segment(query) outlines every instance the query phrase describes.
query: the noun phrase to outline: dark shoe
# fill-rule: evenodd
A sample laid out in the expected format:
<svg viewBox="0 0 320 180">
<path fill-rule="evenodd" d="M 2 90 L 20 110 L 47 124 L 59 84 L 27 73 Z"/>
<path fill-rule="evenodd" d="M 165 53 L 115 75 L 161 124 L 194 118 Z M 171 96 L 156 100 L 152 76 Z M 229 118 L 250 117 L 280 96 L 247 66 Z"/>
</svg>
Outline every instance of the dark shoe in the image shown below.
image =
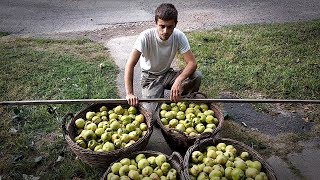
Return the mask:
<svg viewBox="0 0 320 180">
<path fill-rule="evenodd" d="M 207 95 L 203 93 L 199 92 L 193 92 L 191 93 L 190 93 L 186 95 L 183 96 L 183 98 L 200 99 L 206 99 L 207 97 Z"/>
</svg>

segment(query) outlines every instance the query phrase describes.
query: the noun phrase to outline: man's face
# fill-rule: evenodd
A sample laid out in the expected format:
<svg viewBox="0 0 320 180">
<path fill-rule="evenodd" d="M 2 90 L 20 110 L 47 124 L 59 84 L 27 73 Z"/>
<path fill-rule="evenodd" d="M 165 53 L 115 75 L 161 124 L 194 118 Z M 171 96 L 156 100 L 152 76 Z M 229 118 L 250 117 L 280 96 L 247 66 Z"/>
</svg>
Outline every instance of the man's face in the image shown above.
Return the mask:
<svg viewBox="0 0 320 180">
<path fill-rule="evenodd" d="M 161 19 L 158 19 L 156 26 L 157 26 L 157 30 L 159 34 L 160 39 L 164 41 L 168 40 L 171 35 L 172 34 L 174 29 L 176 25 L 174 20 L 170 20 L 166 21 Z"/>
</svg>

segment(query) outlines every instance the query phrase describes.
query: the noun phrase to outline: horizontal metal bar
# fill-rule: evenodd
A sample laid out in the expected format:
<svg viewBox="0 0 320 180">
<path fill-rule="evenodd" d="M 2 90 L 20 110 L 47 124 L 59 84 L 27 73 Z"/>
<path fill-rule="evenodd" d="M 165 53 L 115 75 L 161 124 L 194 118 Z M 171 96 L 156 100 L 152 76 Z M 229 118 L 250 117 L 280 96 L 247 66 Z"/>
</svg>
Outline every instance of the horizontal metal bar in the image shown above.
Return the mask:
<svg viewBox="0 0 320 180">
<path fill-rule="evenodd" d="M 6 106 L 27 105 L 36 105 L 57 104 L 82 104 L 103 103 L 116 103 L 120 104 L 127 103 L 127 99 L 69 99 L 65 100 L 34 100 L 12 101 L 4 101 L 0 102 L 0 106 Z M 316 104 L 320 104 L 320 100 L 310 100 L 288 99 L 180 99 L 179 101 L 183 102 L 184 101 L 188 102 L 207 103 L 295 103 Z M 170 99 L 162 98 L 155 98 L 151 99 L 139 99 L 139 102 L 167 102 L 165 103 L 172 102 Z"/>
</svg>

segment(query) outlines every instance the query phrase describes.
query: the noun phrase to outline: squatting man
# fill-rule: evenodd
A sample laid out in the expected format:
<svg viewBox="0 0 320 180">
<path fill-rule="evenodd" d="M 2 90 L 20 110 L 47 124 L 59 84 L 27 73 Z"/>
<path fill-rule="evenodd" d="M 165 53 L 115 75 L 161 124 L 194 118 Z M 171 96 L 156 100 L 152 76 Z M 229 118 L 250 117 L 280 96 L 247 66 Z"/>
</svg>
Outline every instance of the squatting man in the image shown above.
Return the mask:
<svg viewBox="0 0 320 180">
<path fill-rule="evenodd" d="M 151 98 L 163 98 L 165 89 L 170 90 L 170 101 L 177 102 L 184 95 L 198 91 L 201 83 L 202 74 L 197 69 L 197 62 L 192 52 L 186 35 L 176 27 L 178 20 L 178 12 L 173 4 L 163 3 L 155 9 L 155 27 L 142 31 L 136 40 L 125 67 L 125 73 L 124 77 L 126 94 L 126 99 L 129 105 L 134 106 L 138 105 L 139 99 L 134 93 L 133 88 L 134 67 L 135 67 L 138 61 L 140 61 L 141 73 L 140 83 L 142 90 L 142 98 L 146 99 Z M 173 61 L 177 53 L 181 54 L 185 62 L 185 68 L 177 70 L 171 67 Z M 157 103 L 146 103 L 145 108 L 154 113 Z"/>
</svg>

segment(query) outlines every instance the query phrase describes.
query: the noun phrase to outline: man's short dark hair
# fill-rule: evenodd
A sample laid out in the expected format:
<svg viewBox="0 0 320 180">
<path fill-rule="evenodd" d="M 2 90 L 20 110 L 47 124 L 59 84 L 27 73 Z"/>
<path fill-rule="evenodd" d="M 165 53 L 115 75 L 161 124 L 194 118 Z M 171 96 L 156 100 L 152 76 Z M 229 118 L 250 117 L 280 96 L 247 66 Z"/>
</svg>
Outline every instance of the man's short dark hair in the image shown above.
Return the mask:
<svg viewBox="0 0 320 180">
<path fill-rule="evenodd" d="M 157 7 L 157 9 L 155 11 L 155 21 L 157 24 L 158 19 L 165 20 L 163 21 L 174 20 L 175 22 L 175 24 L 177 24 L 178 12 L 174 5 L 169 3 L 164 3 Z"/>
</svg>

